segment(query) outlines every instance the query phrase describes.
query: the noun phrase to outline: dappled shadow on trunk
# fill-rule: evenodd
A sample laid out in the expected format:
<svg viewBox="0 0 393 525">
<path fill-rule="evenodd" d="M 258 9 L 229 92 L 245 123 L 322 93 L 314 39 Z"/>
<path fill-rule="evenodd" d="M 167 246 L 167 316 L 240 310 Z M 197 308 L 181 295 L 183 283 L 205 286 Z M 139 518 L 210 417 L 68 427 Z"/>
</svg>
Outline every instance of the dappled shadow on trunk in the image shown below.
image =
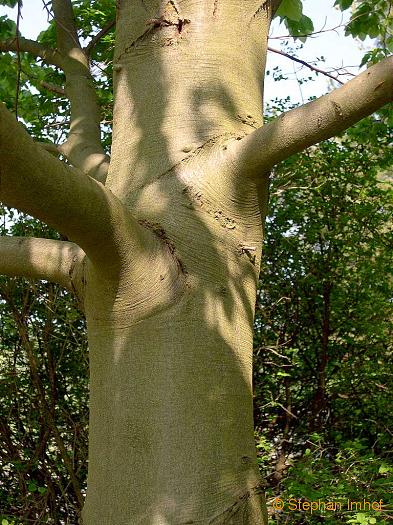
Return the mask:
<svg viewBox="0 0 393 525">
<path fill-rule="evenodd" d="M 228 143 L 245 135 L 248 124 L 238 119 L 244 108 L 239 107 L 239 86 L 225 86 L 220 72 L 230 57 L 220 64 L 216 55 L 204 60 L 190 44 L 191 38 L 201 39 L 200 50 L 209 28 L 193 33 L 193 19 L 184 25 L 151 23 L 141 6 L 130 14 L 125 6 L 122 14 L 136 33 L 126 37 L 120 33 L 115 68 L 117 72 L 113 159 L 107 185 L 127 206 L 142 226 L 158 236 L 169 266 L 176 266 L 182 286 L 165 307 L 150 314 L 147 300 L 137 316 L 130 298 L 136 293 L 142 303 L 151 293 L 152 285 L 157 295 L 162 291 L 148 276 L 156 272 L 153 258 L 146 257 L 145 279 L 141 282 L 127 282 L 127 274 L 106 295 L 95 295 L 95 283 L 87 281 L 89 304 L 94 303 L 94 316 L 87 315 L 90 351 L 91 385 L 89 475 L 87 500 L 84 512 L 84 523 L 155 523 L 262 523 L 260 484 L 253 436 L 251 372 L 253 317 L 262 235 L 257 188 L 251 183 L 236 183 L 236 171 L 226 153 Z M 162 283 L 168 278 L 167 268 L 162 268 Z"/>
</svg>

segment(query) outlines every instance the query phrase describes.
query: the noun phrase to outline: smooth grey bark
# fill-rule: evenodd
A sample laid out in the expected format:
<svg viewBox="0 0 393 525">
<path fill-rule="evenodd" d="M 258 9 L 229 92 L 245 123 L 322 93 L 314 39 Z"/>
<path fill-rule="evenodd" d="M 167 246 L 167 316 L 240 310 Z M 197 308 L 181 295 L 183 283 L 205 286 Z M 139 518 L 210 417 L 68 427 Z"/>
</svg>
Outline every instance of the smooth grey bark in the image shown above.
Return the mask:
<svg viewBox="0 0 393 525">
<path fill-rule="evenodd" d="M 46 54 L 61 63 L 67 78 L 66 90 L 72 106 L 70 138 L 65 148 L 75 167 L 66 166 L 29 138 L 4 107 L 0 107 L 0 199 L 41 219 L 69 237 L 73 244 L 41 245 L 51 264 L 34 253 L 35 240 L 24 244 L 7 239 L 0 241 L 1 273 L 51 279 L 77 290 L 86 315 L 89 339 L 91 388 L 88 491 L 83 516 L 84 525 L 233 524 L 253 525 L 267 522 L 253 436 L 252 409 L 252 339 L 254 310 L 268 191 L 267 172 L 275 162 L 323 138 L 327 138 L 392 99 L 391 58 L 341 89 L 262 127 L 262 84 L 270 19 L 279 2 L 205 0 L 118 2 L 117 31 L 114 65 L 115 102 L 112 155 L 107 178 L 102 148 L 99 143 L 97 102 L 90 83 L 87 58 L 79 43 L 69 0 L 53 0 L 58 29 L 58 51 Z M 19 249 L 28 256 L 25 265 L 16 264 Z M 43 54 L 43 50 L 25 42 L 26 51 Z M 69 254 L 78 253 L 70 276 Z M 348 91 L 356 93 L 356 103 L 349 100 Z"/>
</svg>

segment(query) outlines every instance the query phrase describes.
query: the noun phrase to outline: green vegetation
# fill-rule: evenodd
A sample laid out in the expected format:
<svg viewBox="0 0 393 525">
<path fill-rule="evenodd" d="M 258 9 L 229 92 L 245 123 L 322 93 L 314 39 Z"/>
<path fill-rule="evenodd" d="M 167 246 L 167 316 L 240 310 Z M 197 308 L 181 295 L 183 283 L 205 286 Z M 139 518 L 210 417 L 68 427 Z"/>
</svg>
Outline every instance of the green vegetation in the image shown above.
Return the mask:
<svg viewBox="0 0 393 525">
<path fill-rule="evenodd" d="M 384 501 L 384 511 L 376 514 L 378 524 L 393 517 L 392 423 L 393 361 L 391 304 L 392 290 L 391 268 L 392 256 L 391 218 L 393 210 L 391 169 L 393 157 L 388 145 L 392 139 L 391 130 L 382 121 L 367 119 L 336 140 L 327 141 L 280 165 L 274 174 L 261 277 L 255 336 L 255 406 L 258 446 L 262 471 L 268 476 L 270 497 L 301 498 L 311 501 L 320 500 Z M 337 514 L 326 512 L 322 523 L 336 523 L 356 518 L 356 513 Z M 316 512 L 295 523 L 321 523 L 321 514 Z M 296 173 L 295 183 L 288 184 L 288 173 Z"/>
<path fill-rule="evenodd" d="M 71 477 L 75 476 L 83 484 L 86 478 L 87 466 L 88 386 L 88 368 L 85 323 L 72 298 L 59 287 L 50 283 L 40 282 L 33 284 L 25 280 L 0 277 L 0 284 L 0 515 L 4 524 L 25 523 L 77 523 L 77 503 Z M 6 213 L 4 217 L 8 228 L 3 227 L 2 234 L 53 237 L 53 233 L 45 226 L 29 218 Z"/>
</svg>

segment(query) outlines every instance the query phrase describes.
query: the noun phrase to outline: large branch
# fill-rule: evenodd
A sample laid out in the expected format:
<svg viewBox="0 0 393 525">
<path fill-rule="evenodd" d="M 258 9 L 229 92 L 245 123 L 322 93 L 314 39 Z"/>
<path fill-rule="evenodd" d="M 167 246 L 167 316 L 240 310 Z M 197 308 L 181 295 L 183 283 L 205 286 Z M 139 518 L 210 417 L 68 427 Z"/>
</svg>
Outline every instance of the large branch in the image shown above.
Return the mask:
<svg viewBox="0 0 393 525">
<path fill-rule="evenodd" d="M 268 172 L 274 165 L 314 144 L 338 134 L 366 116 L 371 114 L 393 100 L 393 55 L 374 65 L 342 86 L 315 100 L 283 114 L 273 121 L 251 133 L 243 139 L 235 143 L 232 150 L 239 166 L 239 171 L 248 176 L 255 178 L 264 173 Z"/>
<path fill-rule="evenodd" d="M 52 4 L 56 23 L 58 48 L 63 58 L 63 67 L 66 77 L 66 83 L 65 90 L 71 104 L 71 119 L 70 132 L 66 143 L 61 146 L 62 152 L 70 161 L 74 165 L 99 181 L 104 183 L 109 165 L 109 160 L 104 151 L 101 143 L 100 120 L 100 112 L 92 76 L 90 70 L 88 58 L 81 47 L 75 26 L 72 5 L 70 0 L 53 0 Z"/>
<path fill-rule="evenodd" d="M 60 285 L 73 292 L 81 290 L 81 285 L 77 270 L 86 254 L 74 243 L 40 238 L 0 237 L 0 273 L 11 277 L 18 276 L 22 276 L 31 279 L 43 279 L 60 284 Z"/>
<path fill-rule="evenodd" d="M 105 271 L 117 271 L 122 257 L 129 257 L 136 245 L 140 248 L 140 240 L 138 236 L 142 228 L 135 221 L 121 202 L 99 182 L 66 165 L 35 143 L 4 105 L 0 103 L 0 199 L 5 205 L 17 208 L 47 223 L 79 245 L 93 262 L 97 263 Z"/>
<path fill-rule="evenodd" d="M 29 53 L 36 57 L 41 59 L 48 64 L 58 66 L 56 67 L 63 68 L 62 57 L 58 51 L 49 47 L 43 45 L 35 41 L 21 37 L 17 38 L 14 38 L 0 41 L 0 52 L 16 52 L 20 51 Z"/>
<path fill-rule="evenodd" d="M 109 160 L 102 147 L 100 139 L 100 120 L 99 109 L 87 58 L 80 46 L 76 32 L 71 32 L 67 26 L 68 18 L 64 16 L 65 20 L 60 22 L 59 34 L 66 34 L 68 38 L 60 38 L 63 46 L 56 50 L 32 40 L 21 37 L 0 41 L 0 52 L 27 52 L 39 58 L 48 64 L 54 65 L 64 70 L 67 80 L 66 91 L 56 86 L 43 82 L 41 86 L 63 96 L 66 94 L 70 100 L 71 106 L 71 126 L 68 140 L 61 147 L 62 153 L 69 159 L 71 163 L 99 181 L 104 182 L 109 166 Z"/>
</svg>

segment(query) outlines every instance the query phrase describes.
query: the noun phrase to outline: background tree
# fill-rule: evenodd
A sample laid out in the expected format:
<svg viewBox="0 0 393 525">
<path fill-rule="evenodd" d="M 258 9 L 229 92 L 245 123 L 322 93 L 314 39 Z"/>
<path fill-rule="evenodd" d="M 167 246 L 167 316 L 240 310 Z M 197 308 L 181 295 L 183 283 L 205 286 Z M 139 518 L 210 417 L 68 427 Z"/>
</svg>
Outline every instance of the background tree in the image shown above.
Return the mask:
<svg viewBox="0 0 393 525">
<path fill-rule="evenodd" d="M 262 218 L 266 211 L 268 170 L 282 159 L 340 131 L 391 100 L 391 59 L 385 59 L 340 89 L 261 127 L 260 83 L 266 49 L 264 38 L 278 2 L 225 5 L 215 2 L 208 17 L 205 3 L 118 5 L 114 67 L 115 79 L 114 135 L 110 165 L 100 138 L 100 102 L 93 90 L 89 56 L 99 40 L 94 37 L 83 50 L 80 44 L 97 26 L 89 23 L 84 2 L 75 2 L 75 17 L 70 2 L 53 0 L 53 22 L 37 43 L 13 36 L 2 42 L 0 49 L 17 53 L 15 112 L 19 111 L 23 90 L 27 106 L 34 99 L 30 89 L 21 89 L 23 51 L 38 56 L 49 65 L 36 75 L 37 86 L 63 97 L 62 86 L 48 82 L 45 74 L 60 82 L 65 74 L 65 96 L 70 100 L 69 131 L 62 145 L 34 143 L 2 106 L 0 130 L 1 156 L 1 201 L 39 218 L 62 234 L 63 240 L 2 238 L 2 273 L 54 280 L 75 293 L 86 314 L 89 338 L 91 382 L 89 478 L 84 523 L 191 521 L 223 523 L 253 523 L 266 521 L 252 440 L 250 360 L 253 310 L 262 236 Z M 56 438 L 53 410 L 48 406 L 33 363 L 32 374 L 46 417 Z M 285 2 L 279 13 L 294 21 L 300 14 Z M 68 470 L 76 499 L 81 502 L 80 490 L 69 465 Z M 111 13 L 104 1 L 94 17 Z M 231 65 L 239 57 L 241 40 L 242 63 L 238 70 Z M 24 343 L 28 342 L 27 327 L 21 327 Z M 62 155 L 66 164 L 44 151 Z M 102 37 L 113 22 L 107 19 Z M 203 59 L 200 51 L 208 49 L 210 54 Z M 111 68 L 104 66 L 104 82 Z M 62 454 L 65 468 L 70 461 Z M 38 137 L 47 140 L 50 132 Z"/>
</svg>

